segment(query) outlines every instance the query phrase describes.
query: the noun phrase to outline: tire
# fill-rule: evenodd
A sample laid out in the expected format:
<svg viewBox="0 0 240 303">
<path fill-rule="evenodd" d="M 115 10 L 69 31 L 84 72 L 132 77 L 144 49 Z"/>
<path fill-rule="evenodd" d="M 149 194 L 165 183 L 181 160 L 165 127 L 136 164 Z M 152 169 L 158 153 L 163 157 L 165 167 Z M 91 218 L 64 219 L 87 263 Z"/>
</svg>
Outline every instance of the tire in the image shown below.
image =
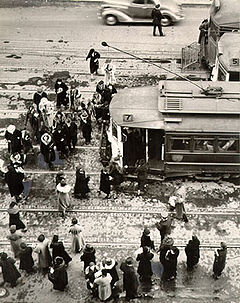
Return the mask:
<svg viewBox="0 0 240 303">
<path fill-rule="evenodd" d="M 105 24 L 111 26 L 112 26 L 116 25 L 118 21 L 116 17 L 113 15 L 107 15 L 105 18 Z"/>
<path fill-rule="evenodd" d="M 173 23 L 171 17 L 167 16 L 169 15 L 164 15 L 163 13 L 163 17 L 164 17 L 161 21 L 162 26 L 167 27 L 165 26 L 169 26 Z"/>
</svg>

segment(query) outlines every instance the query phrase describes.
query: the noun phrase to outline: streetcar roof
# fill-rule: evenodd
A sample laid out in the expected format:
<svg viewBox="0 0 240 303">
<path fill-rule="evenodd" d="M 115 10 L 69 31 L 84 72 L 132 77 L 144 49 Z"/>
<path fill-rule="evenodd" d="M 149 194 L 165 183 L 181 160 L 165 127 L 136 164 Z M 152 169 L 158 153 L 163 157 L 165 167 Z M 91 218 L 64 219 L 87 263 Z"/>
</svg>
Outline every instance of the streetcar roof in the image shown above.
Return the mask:
<svg viewBox="0 0 240 303">
<path fill-rule="evenodd" d="M 224 66 L 227 71 L 234 71 L 239 72 L 240 70 L 240 33 L 236 32 L 232 32 L 234 33 L 224 33 L 221 37 L 219 41 L 218 54 L 219 52 L 219 60 Z M 237 58 L 237 63 L 235 66 L 233 60 Z"/>
<path fill-rule="evenodd" d="M 110 113 L 112 118 L 118 125 L 126 127 L 173 130 L 223 130 L 240 131 L 239 117 L 240 113 L 240 83 L 236 82 L 210 82 L 212 81 L 196 82 L 206 89 L 209 85 L 216 87 L 223 86 L 223 92 L 222 96 L 217 97 L 204 95 L 199 88 L 186 81 L 160 81 L 159 86 L 153 86 L 133 88 L 126 88 L 118 92 L 114 97 L 110 105 Z"/>
<path fill-rule="evenodd" d="M 214 0 L 211 6 L 210 12 L 211 18 L 214 22 L 216 24 L 221 27 L 228 28 L 234 28 L 239 29 L 240 27 L 240 1 L 238 0 Z"/>
</svg>

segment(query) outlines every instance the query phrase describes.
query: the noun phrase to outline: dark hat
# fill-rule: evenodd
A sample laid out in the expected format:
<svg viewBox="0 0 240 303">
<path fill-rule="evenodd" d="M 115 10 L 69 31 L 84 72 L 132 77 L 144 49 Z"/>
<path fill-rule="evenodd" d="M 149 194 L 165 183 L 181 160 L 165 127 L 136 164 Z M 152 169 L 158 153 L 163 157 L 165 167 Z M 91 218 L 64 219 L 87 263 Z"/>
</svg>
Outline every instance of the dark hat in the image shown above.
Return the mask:
<svg viewBox="0 0 240 303">
<path fill-rule="evenodd" d="M 8 255 L 6 254 L 8 253 L 2 252 L 0 255 L 1 256 L 1 260 L 6 260 Z"/>
<path fill-rule="evenodd" d="M 45 240 L 45 236 L 42 234 L 40 235 L 39 235 L 37 240 L 40 242 L 43 242 Z"/>
<path fill-rule="evenodd" d="M 58 242 L 59 238 L 59 236 L 58 235 L 54 235 L 52 241 L 53 242 Z"/>
<path fill-rule="evenodd" d="M 126 260 L 126 264 L 130 265 L 133 264 L 133 258 L 132 257 L 128 257 Z"/>
<path fill-rule="evenodd" d="M 85 251 L 89 252 L 93 252 L 94 249 L 90 244 L 86 244 L 85 249 Z"/>
<path fill-rule="evenodd" d="M 160 4 L 158 4 L 154 7 L 158 9 L 160 8 Z"/>
<path fill-rule="evenodd" d="M 20 248 L 23 250 L 25 250 L 27 247 L 26 242 L 25 244 L 24 242 L 20 244 Z"/>
<path fill-rule="evenodd" d="M 72 219 L 72 224 L 77 224 L 78 222 L 79 221 L 75 218 Z"/>
<path fill-rule="evenodd" d="M 145 235 L 149 235 L 150 234 L 150 230 L 146 227 L 145 227 L 143 232 Z"/>
<path fill-rule="evenodd" d="M 63 262 L 64 261 L 62 257 L 57 256 L 54 260 L 54 261 L 56 265 L 61 265 Z"/>
</svg>

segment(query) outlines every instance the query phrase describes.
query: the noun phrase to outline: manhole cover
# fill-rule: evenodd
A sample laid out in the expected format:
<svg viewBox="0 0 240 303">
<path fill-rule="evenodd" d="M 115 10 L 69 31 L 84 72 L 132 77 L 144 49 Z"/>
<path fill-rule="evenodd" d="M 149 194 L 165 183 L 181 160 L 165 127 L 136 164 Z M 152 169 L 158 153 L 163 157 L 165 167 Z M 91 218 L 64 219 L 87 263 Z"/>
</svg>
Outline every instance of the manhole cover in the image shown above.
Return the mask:
<svg viewBox="0 0 240 303">
<path fill-rule="evenodd" d="M 0 287 L 0 297 L 4 297 L 8 296 L 9 292 L 8 294 L 8 290 L 2 287 Z"/>
</svg>

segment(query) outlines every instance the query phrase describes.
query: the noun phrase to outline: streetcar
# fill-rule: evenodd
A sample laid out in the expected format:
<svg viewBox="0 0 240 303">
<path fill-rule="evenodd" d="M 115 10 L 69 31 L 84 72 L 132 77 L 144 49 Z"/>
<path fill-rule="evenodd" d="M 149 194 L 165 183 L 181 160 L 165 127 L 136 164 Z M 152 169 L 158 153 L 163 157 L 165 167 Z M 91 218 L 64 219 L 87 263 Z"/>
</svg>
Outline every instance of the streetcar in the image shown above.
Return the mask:
<svg viewBox="0 0 240 303">
<path fill-rule="evenodd" d="M 159 86 L 153 86 L 133 88 L 125 88 L 115 95 L 110 105 L 111 122 L 108 131 L 108 139 L 111 144 L 113 158 L 119 159 L 119 165 L 122 167 L 126 166 L 133 169 L 138 160 L 143 159 L 149 164 L 150 172 L 165 177 L 189 176 L 199 178 L 231 178 L 240 176 L 240 151 L 239 145 L 240 123 L 240 83 L 216 81 L 213 88 L 213 82 L 209 81 L 197 82 L 198 86 L 186 81 L 159 81 Z"/>
<path fill-rule="evenodd" d="M 182 55 L 183 69 L 191 69 L 193 66 L 196 70 L 196 64 L 200 64 L 200 69 L 203 67 L 207 67 L 211 74 L 211 80 L 215 81 L 219 80 L 224 81 L 240 81 L 240 50 L 239 46 L 240 38 L 240 0 L 213 0 L 210 10 L 210 15 L 209 20 L 205 18 L 199 28 L 200 32 L 198 43 L 200 44 L 193 43 L 182 50 Z"/>
</svg>

